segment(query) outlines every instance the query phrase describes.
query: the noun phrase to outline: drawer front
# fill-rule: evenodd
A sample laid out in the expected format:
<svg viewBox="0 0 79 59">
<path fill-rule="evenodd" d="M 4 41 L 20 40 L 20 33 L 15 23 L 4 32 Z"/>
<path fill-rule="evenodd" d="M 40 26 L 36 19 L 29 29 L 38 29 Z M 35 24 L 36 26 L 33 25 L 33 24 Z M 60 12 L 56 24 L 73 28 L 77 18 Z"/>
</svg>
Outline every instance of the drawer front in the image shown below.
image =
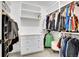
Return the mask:
<svg viewBox="0 0 79 59">
<path fill-rule="evenodd" d="M 41 50 L 42 48 L 43 50 L 43 43 L 42 45 L 43 42 L 40 36 L 38 37 L 34 37 L 36 36 L 32 37 L 21 37 L 21 54 L 28 54 L 33 52 L 33 53 Z"/>
</svg>

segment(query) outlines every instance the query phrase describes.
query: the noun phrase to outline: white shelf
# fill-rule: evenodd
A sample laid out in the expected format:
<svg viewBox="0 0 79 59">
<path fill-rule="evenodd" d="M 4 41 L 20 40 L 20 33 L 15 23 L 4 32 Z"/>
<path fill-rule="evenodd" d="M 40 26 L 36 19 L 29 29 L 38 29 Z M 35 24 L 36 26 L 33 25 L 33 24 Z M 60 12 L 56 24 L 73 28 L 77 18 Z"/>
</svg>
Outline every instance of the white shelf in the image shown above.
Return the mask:
<svg viewBox="0 0 79 59">
<path fill-rule="evenodd" d="M 35 11 L 40 11 L 42 9 L 40 7 L 35 5 L 24 2 L 22 2 L 22 6 L 21 4 L 22 9 L 34 10 Z"/>
<path fill-rule="evenodd" d="M 36 19 L 37 20 L 33 19 L 23 18 L 21 18 L 21 25 L 24 27 L 39 27 L 40 25 L 40 21 Z"/>
<path fill-rule="evenodd" d="M 36 19 L 40 18 L 41 13 L 36 12 L 34 11 L 35 12 L 26 10 L 21 10 L 21 16 L 25 16 L 26 18 L 26 16 L 32 18 L 38 18 Z"/>
<path fill-rule="evenodd" d="M 21 11 L 26 11 L 38 14 L 42 14 L 41 13 L 40 11 L 31 10 L 25 9 L 21 9 Z"/>
<path fill-rule="evenodd" d="M 43 31 L 41 31 L 39 26 L 35 27 L 34 26 L 30 27 L 25 26 L 27 27 L 22 27 L 21 30 L 20 34 L 23 35 L 35 35 L 43 33 L 41 32 Z"/>
<path fill-rule="evenodd" d="M 28 34 L 30 33 L 24 34 L 24 33 L 19 35 L 22 35 L 20 36 L 31 35 L 43 35 L 40 33 L 32 33 Z"/>
<path fill-rule="evenodd" d="M 21 20 L 39 20 L 39 18 L 32 17 L 26 16 L 21 16 Z"/>
<path fill-rule="evenodd" d="M 29 27 L 32 26 L 36 27 L 40 25 L 39 24 L 40 20 L 36 18 L 28 17 L 21 17 L 21 25 L 26 27 L 29 26 Z"/>
</svg>

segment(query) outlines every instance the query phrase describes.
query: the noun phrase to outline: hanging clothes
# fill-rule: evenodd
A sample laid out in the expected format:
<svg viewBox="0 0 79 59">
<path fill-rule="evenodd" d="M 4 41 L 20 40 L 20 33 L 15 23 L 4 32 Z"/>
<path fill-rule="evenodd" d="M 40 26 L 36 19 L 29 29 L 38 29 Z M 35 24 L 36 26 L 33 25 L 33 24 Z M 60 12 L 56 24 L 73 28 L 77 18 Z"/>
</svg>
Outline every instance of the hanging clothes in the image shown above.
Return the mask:
<svg viewBox="0 0 79 59">
<path fill-rule="evenodd" d="M 62 35 L 61 40 L 59 40 L 58 44 L 61 44 L 57 46 L 60 48 L 60 56 L 63 57 L 77 57 L 78 56 L 79 48 L 79 40 L 77 38 L 67 37 L 65 36 L 64 38 Z"/>
<path fill-rule="evenodd" d="M 49 20 L 49 16 L 46 16 L 46 29 L 48 29 Z"/>
<path fill-rule="evenodd" d="M 72 17 L 69 16 L 69 30 L 67 31 L 71 32 L 72 30 Z"/>
<path fill-rule="evenodd" d="M 75 22 L 75 31 L 78 32 L 78 18 L 75 14 L 74 16 Z"/>
<path fill-rule="evenodd" d="M 62 15 L 60 21 L 61 19 L 60 23 L 61 21 L 60 26 L 60 31 L 66 30 L 65 29 L 65 17 L 63 16 Z"/>
<path fill-rule="evenodd" d="M 66 38 L 65 36 L 64 43 L 63 52 L 63 56 L 66 57 L 66 49 L 68 40 L 72 39 L 71 38 L 71 37 Z"/>
<path fill-rule="evenodd" d="M 45 47 L 46 37 L 47 33 L 44 35 L 44 49 Z"/>
<path fill-rule="evenodd" d="M 55 29 L 56 31 L 57 19 L 59 12 L 56 12 L 55 17 Z"/>
<path fill-rule="evenodd" d="M 54 31 L 55 31 L 55 20 L 54 18 L 51 22 L 50 20 L 50 29 Z"/>
<path fill-rule="evenodd" d="M 78 15 L 79 15 L 79 6 L 75 5 L 75 9 L 74 9 L 74 16 L 76 16 L 76 17 L 74 17 L 75 18 L 75 26 L 76 26 L 75 30 L 76 30 L 76 32 L 79 32 L 79 16 Z M 78 19 L 78 22 L 77 22 L 77 19 Z M 78 29 L 77 29 L 77 26 L 78 26 Z M 77 24 L 78 24 L 78 25 Z"/>
<path fill-rule="evenodd" d="M 60 57 L 64 57 L 64 51 L 63 53 L 64 45 L 64 40 L 67 38 L 63 37 L 61 38 L 61 42 L 60 47 L 61 45 L 60 52 Z"/>
<path fill-rule="evenodd" d="M 79 49 L 79 45 L 78 47 L 79 43 L 79 40 L 75 38 L 73 38 L 67 42 L 66 53 L 66 57 L 77 57 L 78 55 Z"/>
<path fill-rule="evenodd" d="M 55 19 L 54 18 L 55 14 L 51 14 L 49 18 L 49 25 L 50 25 L 49 29 L 54 31 L 55 29 Z"/>
<path fill-rule="evenodd" d="M 61 48 L 61 39 L 63 38 L 60 38 L 57 44 L 57 47 L 60 48 Z"/>
<path fill-rule="evenodd" d="M 45 47 L 50 48 L 51 48 L 51 42 L 55 40 L 54 39 L 51 33 L 49 31 L 46 35 L 45 40 Z"/>
<path fill-rule="evenodd" d="M 67 5 L 66 8 L 66 17 L 65 26 L 67 32 L 69 29 L 69 15 L 68 11 L 69 9 L 69 5 Z"/>
<path fill-rule="evenodd" d="M 47 16 L 46 23 L 46 29 L 49 29 L 55 31 L 55 23 L 54 14 L 51 14 Z"/>
<path fill-rule="evenodd" d="M 60 31 L 60 14 L 59 12 L 57 19 L 56 30 L 56 31 Z"/>
<path fill-rule="evenodd" d="M 75 8 L 74 3 L 73 1 L 70 5 L 70 14 L 71 20 L 72 24 L 71 22 L 72 26 L 72 31 L 75 31 L 75 25 L 74 14 L 74 6 Z"/>
<path fill-rule="evenodd" d="M 10 53 L 13 49 L 13 45 L 19 41 L 18 29 L 19 31 L 18 24 L 16 22 L 11 19 L 10 18 L 8 25 L 8 39 L 12 40 L 11 41 L 11 43 L 9 47 L 9 51 Z"/>
</svg>

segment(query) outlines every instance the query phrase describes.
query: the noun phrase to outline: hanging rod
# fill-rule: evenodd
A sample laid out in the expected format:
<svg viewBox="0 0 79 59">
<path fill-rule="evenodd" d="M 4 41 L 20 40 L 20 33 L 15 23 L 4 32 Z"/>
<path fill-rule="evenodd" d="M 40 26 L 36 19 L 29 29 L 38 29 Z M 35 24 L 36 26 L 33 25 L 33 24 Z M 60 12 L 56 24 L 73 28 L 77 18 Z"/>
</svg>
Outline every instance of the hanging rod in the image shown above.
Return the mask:
<svg viewBox="0 0 79 59">
<path fill-rule="evenodd" d="M 75 35 L 79 35 L 79 33 L 67 32 L 59 32 L 61 33 L 70 34 Z"/>
</svg>

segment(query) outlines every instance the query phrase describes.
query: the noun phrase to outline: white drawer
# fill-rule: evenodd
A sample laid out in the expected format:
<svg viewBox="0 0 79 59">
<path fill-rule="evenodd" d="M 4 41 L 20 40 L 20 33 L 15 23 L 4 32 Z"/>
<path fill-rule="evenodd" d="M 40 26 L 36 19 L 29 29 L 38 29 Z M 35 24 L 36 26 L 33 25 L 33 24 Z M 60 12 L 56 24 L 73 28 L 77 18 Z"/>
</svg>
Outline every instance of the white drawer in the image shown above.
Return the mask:
<svg viewBox="0 0 79 59">
<path fill-rule="evenodd" d="M 25 36 L 21 38 L 21 54 L 28 54 L 34 52 L 32 53 L 39 51 L 43 48 L 42 45 L 43 47 L 42 41 L 39 35 L 39 37 L 28 37 L 26 36 L 25 38 Z M 27 38 L 27 39 L 26 40 L 26 38 Z"/>
</svg>

